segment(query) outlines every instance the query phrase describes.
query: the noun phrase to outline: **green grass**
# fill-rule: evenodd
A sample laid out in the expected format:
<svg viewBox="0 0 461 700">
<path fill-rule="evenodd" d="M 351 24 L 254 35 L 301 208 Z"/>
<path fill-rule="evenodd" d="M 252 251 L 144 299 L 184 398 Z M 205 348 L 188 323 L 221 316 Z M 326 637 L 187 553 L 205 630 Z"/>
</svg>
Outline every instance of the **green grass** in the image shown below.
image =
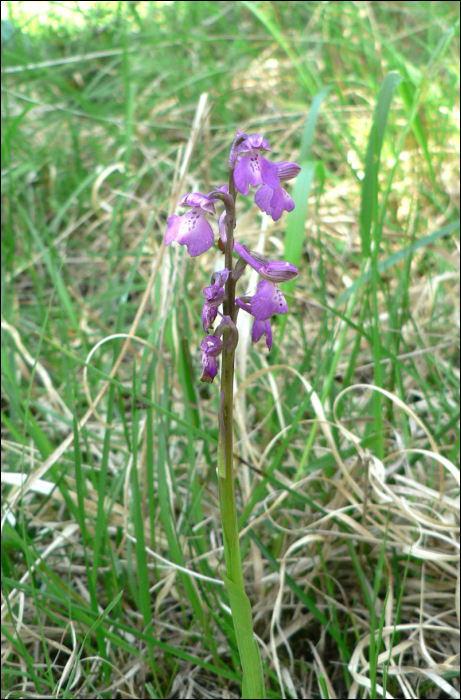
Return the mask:
<svg viewBox="0 0 461 700">
<path fill-rule="evenodd" d="M 266 229 L 265 253 L 298 264 L 300 276 L 285 286 L 290 313 L 274 322 L 274 347 L 269 355 L 262 343 L 246 350 L 245 386 L 236 403 L 237 494 L 245 581 L 261 651 L 268 697 L 382 697 L 383 687 L 394 697 L 455 697 L 459 695 L 457 577 L 459 550 L 459 23 L 456 3 L 329 3 L 269 2 L 98 3 L 84 13 L 74 4 L 75 24 L 53 7 L 39 22 L 19 3 L 9 2 L 11 24 L 2 28 L 2 593 L 2 697 L 239 697 L 240 666 L 222 573 L 223 562 L 216 479 L 218 388 L 200 383 L 201 292 L 221 259 L 217 248 L 192 261 L 182 248 L 163 248 L 166 222 L 184 191 L 206 191 L 226 181 L 227 154 L 236 130 L 264 134 L 272 145 L 272 160 L 297 160 L 304 168 L 291 190 L 297 208 Z M 261 217 L 249 198 L 239 197 L 237 238 L 255 249 L 261 233 Z M 197 138 L 190 135 L 202 93 L 208 95 Z"/>
</svg>

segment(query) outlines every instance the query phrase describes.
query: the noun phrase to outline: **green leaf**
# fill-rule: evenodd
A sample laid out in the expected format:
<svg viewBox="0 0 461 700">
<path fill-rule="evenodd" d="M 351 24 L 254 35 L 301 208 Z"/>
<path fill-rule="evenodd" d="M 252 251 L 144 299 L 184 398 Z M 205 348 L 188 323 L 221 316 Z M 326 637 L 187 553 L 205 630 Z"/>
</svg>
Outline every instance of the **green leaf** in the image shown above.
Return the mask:
<svg viewBox="0 0 461 700">
<path fill-rule="evenodd" d="M 298 265 L 300 260 L 304 242 L 304 230 L 307 213 L 308 201 L 316 164 L 313 160 L 300 164 L 302 169 L 295 182 L 291 195 L 296 207 L 289 215 L 287 225 L 285 239 L 285 258 L 293 264 Z M 284 289 L 291 291 L 295 281 L 286 284 Z"/>
<path fill-rule="evenodd" d="M 311 160 L 311 153 L 313 141 L 314 141 L 315 129 L 320 109 L 321 103 L 329 91 L 329 87 L 325 87 L 317 93 L 314 98 L 311 105 L 302 138 L 299 159 L 301 164 Z"/>
<path fill-rule="evenodd" d="M 311 105 L 304 129 L 301 144 L 299 159 L 299 163 L 302 169 L 295 181 L 292 192 L 292 198 L 295 204 L 295 208 L 288 217 L 285 235 L 285 259 L 298 266 L 304 244 L 305 230 L 305 224 L 309 197 L 314 175 L 318 170 L 318 163 L 311 158 L 312 145 L 314 140 L 315 130 L 321 104 L 329 89 L 324 87 L 315 97 Z M 295 286 L 294 280 L 285 285 L 284 289 L 291 294 Z"/>
<path fill-rule="evenodd" d="M 360 220 L 360 233 L 362 245 L 362 258 L 368 258 L 371 254 L 371 231 L 373 220 L 376 220 L 378 189 L 378 175 L 382 145 L 390 106 L 394 89 L 401 79 L 397 72 L 391 72 L 385 77 L 379 93 L 372 126 L 369 136 L 365 161 L 365 173 L 362 185 Z"/>
</svg>

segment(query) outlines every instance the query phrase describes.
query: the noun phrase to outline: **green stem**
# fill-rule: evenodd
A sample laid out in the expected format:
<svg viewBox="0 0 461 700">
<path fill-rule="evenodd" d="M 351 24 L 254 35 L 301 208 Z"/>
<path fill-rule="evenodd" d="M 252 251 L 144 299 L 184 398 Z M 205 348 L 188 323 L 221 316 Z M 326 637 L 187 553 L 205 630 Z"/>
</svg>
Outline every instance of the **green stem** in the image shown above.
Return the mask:
<svg viewBox="0 0 461 700">
<path fill-rule="evenodd" d="M 220 428 L 218 439 L 218 453 L 224 461 L 224 468 L 217 471 L 226 475 L 219 478 L 219 500 L 225 548 L 225 559 L 228 578 L 243 590 L 244 584 L 239 543 L 235 494 L 233 461 L 233 388 L 234 353 L 224 350 L 223 356 L 221 384 L 222 398 L 222 421 L 225 429 Z"/>
<path fill-rule="evenodd" d="M 218 442 L 218 455 L 223 464 L 218 466 L 218 475 L 226 475 L 219 478 L 219 499 L 225 547 L 225 559 L 228 578 L 243 590 L 244 585 L 239 543 L 235 496 L 233 461 L 233 390 L 235 350 L 227 350 L 226 345 L 229 335 L 228 330 L 223 337 L 220 414 Z M 226 206 L 227 218 L 227 240 L 225 246 L 225 266 L 232 272 L 233 234 L 235 223 L 235 199 L 236 195 L 233 177 L 233 170 L 229 171 L 229 192 L 234 203 L 234 207 Z M 230 274 L 226 283 L 226 298 L 223 305 L 224 314 L 228 316 L 235 322 L 236 318 L 235 301 L 235 281 Z"/>
<path fill-rule="evenodd" d="M 253 698 L 257 699 L 265 697 L 264 680 L 258 645 L 254 637 L 250 602 L 245 593 L 239 541 L 233 465 L 233 391 L 235 342 L 230 343 L 231 348 L 226 347 L 231 332 L 236 333 L 235 326 L 233 331 L 226 331 L 223 335 L 223 344 L 218 446 L 218 466 L 219 500 L 222 525 L 225 559 L 227 575 L 223 575 L 229 597 L 243 674 L 242 683 L 242 698 Z M 233 231 L 235 224 L 235 190 L 233 180 L 233 170 L 230 170 L 229 191 L 233 201 L 233 206 L 226 204 L 227 224 L 225 251 L 225 266 L 232 272 Z M 223 305 L 225 315 L 229 316 L 234 324 L 236 319 L 235 298 L 235 281 L 230 274 L 226 284 L 226 298 Z"/>
</svg>

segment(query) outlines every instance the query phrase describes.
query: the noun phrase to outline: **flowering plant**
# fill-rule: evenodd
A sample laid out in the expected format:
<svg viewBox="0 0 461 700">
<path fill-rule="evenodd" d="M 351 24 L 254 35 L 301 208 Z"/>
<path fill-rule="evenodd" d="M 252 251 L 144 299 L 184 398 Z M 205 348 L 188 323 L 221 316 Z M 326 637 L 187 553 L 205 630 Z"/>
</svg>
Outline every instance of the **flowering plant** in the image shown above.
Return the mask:
<svg viewBox="0 0 461 700">
<path fill-rule="evenodd" d="M 229 155 L 229 183 L 206 194 L 190 193 L 182 196 L 179 205 L 190 209 L 186 213 L 169 217 L 165 240 L 165 246 L 174 241 L 186 246 L 189 254 L 195 257 L 209 250 L 214 243 L 214 232 L 206 216 L 216 216 L 215 204 L 220 201 L 225 205 L 218 221 L 220 249 L 225 253 L 225 265 L 223 269 L 213 273 L 210 285 L 203 289 L 204 303 L 201 322 L 206 335 L 201 344 L 203 373 L 200 381 L 212 383 L 218 372 L 217 359 L 222 354 L 222 359 L 217 466 L 226 573 L 223 577 L 228 592 L 243 672 L 242 698 L 265 698 L 263 674 L 258 645 L 253 633 L 250 603 L 245 593 L 238 534 L 234 488 L 232 419 L 234 356 L 238 341 L 236 324 L 238 312 L 242 309 L 253 317 L 252 342 L 257 343 L 264 334 L 269 351 L 272 345 L 271 317 L 276 313 L 285 314 L 288 310 L 288 305 L 278 285 L 297 276 L 298 269 L 289 262 L 269 260 L 234 239 L 237 192 L 248 196 L 249 186 L 258 187 L 254 199 L 259 208 L 277 221 L 284 211 L 293 211 L 294 201 L 280 184 L 297 176 L 302 168 L 294 162 L 272 163 L 262 154 L 271 149 L 268 141 L 260 134 L 248 135 L 238 131 Z M 255 294 L 236 296 L 236 285 L 248 264 L 261 276 Z M 234 250 L 239 258 L 233 265 Z M 219 315 L 219 324 L 212 329 Z"/>
</svg>

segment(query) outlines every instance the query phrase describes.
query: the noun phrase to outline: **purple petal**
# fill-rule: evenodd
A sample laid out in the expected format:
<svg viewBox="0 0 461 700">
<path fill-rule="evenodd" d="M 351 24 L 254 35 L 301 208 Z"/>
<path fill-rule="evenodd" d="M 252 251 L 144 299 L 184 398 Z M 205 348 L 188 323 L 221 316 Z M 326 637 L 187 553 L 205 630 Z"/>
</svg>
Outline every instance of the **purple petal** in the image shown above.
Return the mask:
<svg viewBox="0 0 461 700">
<path fill-rule="evenodd" d="M 274 192 L 269 208 L 268 207 L 267 212 L 273 219 L 275 221 L 279 220 L 284 210 L 284 206 L 285 202 L 283 194 L 284 191 L 282 187 L 278 187 Z"/>
<path fill-rule="evenodd" d="M 212 382 L 217 373 L 217 362 L 215 357 L 209 356 L 203 353 L 202 358 L 202 362 L 203 370 L 202 375 L 200 381 L 209 383 L 213 383 Z"/>
<path fill-rule="evenodd" d="M 202 317 L 202 325 L 206 334 L 212 326 L 216 317 L 218 312 L 216 307 L 211 307 L 209 304 L 205 303 L 203 308 Z"/>
<path fill-rule="evenodd" d="M 257 150 L 253 149 L 243 156 L 240 156 L 234 171 L 234 182 L 238 190 L 246 196 L 248 193 L 248 185 L 250 184 L 254 187 L 264 183 L 273 189 L 279 186 L 279 178 L 277 174 L 277 166 L 261 156 Z"/>
<path fill-rule="evenodd" d="M 248 195 L 251 173 L 250 160 L 246 155 L 237 162 L 233 175 L 235 186 L 239 192 L 245 196 Z"/>
<path fill-rule="evenodd" d="M 286 190 L 282 189 L 285 202 L 285 211 L 290 212 L 295 208 L 295 204 L 293 200 Z"/>
<path fill-rule="evenodd" d="M 260 276 L 267 280 L 276 283 L 287 281 L 293 279 L 298 276 L 298 271 L 297 267 L 288 262 L 282 261 L 274 261 L 262 266 L 259 271 Z"/>
<path fill-rule="evenodd" d="M 277 193 L 277 197 L 280 198 L 282 194 L 283 196 L 284 209 L 289 212 L 294 209 L 295 205 L 292 199 L 288 193 L 283 187 L 279 187 L 280 192 L 274 190 L 274 195 L 271 201 L 271 206 L 274 207 L 274 199 L 276 191 Z"/>
<path fill-rule="evenodd" d="M 252 298 L 250 303 L 251 307 L 251 312 L 256 320 L 266 320 L 275 313 L 285 314 L 288 310 L 288 305 L 281 291 L 273 282 L 263 279 L 258 285 L 256 294 Z"/>
<path fill-rule="evenodd" d="M 283 188 L 279 186 L 274 192 L 271 202 L 270 206 L 267 211 L 267 212 L 273 219 L 275 221 L 279 220 L 284 210 L 289 212 L 293 210 L 295 206 L 293 200 Z"/>
<path fill-rule="evenodd" d="M 186 245 L 188 249 L 188 253 L 193 257 L 197 256 L 208 250 L 214 244 L 214 233 L 203 212 L 199 209 L 193 209 L 180 217 L 181 222 L 179 228 L 174 238 L 182 245 Z M 178 223 L 174 221 L 174 226 Z"/>
<path fill-rule="evenodd" d="M 261 185 L 263 186 L 256 191 L 254 200 L 257 205 L 262 212 L 267 212 L 270 207 L 270 203 L 274 193 L 273 189 L 266 185 Z"/>
<path fill-rule="evenodd" d="M 272 345 L 272 336 L 271 325 L 269 320 L 262 321 L 258 320 L 255 320 L 252 327 L 252 344 L 258 342 L 262 336 L 262 335 L 266 335 L 266 344 L 269 350 L 271 349 Z"/>
<path fill-rule="evenodd" d="M 272 344 L 272 334 L 271 325 L 268 319 L 266 322 L 266 332 L 265 330 L 266 338 L 266 344 L 269 350 L 271 350 Z"/>
<path fill-rule="evenodd" d="M 177 215 L 174 215 L 168 218 L 168 225 L 167 230 L 165 236 L 165 246 L 169 245 L 173 240 L 175 240 L 180 227 L 181 221 L 180 222 L 181 217 Z"/>
<path fill-rule="evenodd" d="M 271 188 L 274 189 L 278 188 L 280 182 L 279 177 L 277 173 L 277 165 L 269 161 L 260 155 L 259 160 L 260 170 L 262 182 Z M 260 184 L 259 182 L 256 184 Z"/>
</svg>

